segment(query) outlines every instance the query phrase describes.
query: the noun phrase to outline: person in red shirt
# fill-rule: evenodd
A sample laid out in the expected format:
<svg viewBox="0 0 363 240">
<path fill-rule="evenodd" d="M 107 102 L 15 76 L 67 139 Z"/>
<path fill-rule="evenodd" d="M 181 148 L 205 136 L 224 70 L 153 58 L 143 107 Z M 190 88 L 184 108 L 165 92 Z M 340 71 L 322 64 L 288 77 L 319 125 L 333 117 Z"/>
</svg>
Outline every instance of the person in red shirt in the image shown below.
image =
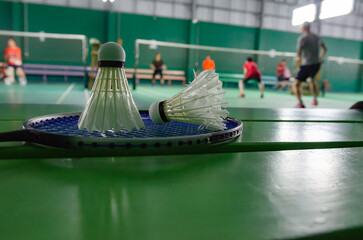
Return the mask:
<svg viewBox="0 0 363 240">
<path fill-rule="evenodd" d="M 244 75 L 244 79 L 240 80 L 239 83 L 239 87 L 241 94 L 240 93 L 239 97 L 245 97 L 244 90 L 244 84 L 250 80 L 254 80 L 258 82 L 259 89 L 261 93 L 260 97 L 263 98 L 264 94 L 264 85 L 262 81 L 261 80 L 261 73 L 258 68 L 257 64 L 255 63 L 251 57 L 248 57 L 245 62 L 244 67 L 243 65 Z"/>
<path fill-rule="evenodd" d="M 211 59 L 210 55 L 207 55 L 202 65 L 203 65 L 203 70 L 206 70 L 215 69 L 215 64 L 213 60 Z"/>
<path fill-rule="evenodd" d="M 22 67 L 22 56 L 21 49 L 17 46 L 15 41 L 13 38 L 9 38 L 8 41 L 8 46 L 5 50 L 5 55 L 4 57 L 8 65 L 8 66 L 5 72 L 6 74 L 6 79 L 5 77 L 4 82 L 7 86 L 15 82 L 14 74 L 14 70 L 15 70 L 19 79 L 19 83 L 22 85 L 26 85 L 27 83 L 26 77 Z"/>
<path fill-rule="evenodd" d="M 289 80 L 291 76 L 290 70 L 289 69 L 286 64 L 286 60 L 284 59 L 282 59 L 280 63 L 277 66 L 276 74 L 277 78 L 277 83 L 275 88 L 277 91 L 280 87 L 280 82 L 282 82 L 282 84 L 281 89 L 286 90 L 289 84 Z"/>
</svg>

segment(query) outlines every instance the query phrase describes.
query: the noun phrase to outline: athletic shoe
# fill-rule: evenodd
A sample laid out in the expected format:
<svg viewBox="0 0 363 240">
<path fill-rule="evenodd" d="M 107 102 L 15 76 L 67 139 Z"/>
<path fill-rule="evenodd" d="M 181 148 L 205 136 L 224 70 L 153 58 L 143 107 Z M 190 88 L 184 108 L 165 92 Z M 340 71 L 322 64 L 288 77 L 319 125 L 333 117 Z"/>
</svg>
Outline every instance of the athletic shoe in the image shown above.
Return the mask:
<svg viewBox="0 0 363 240">
<path fill-rule="evenodd" d="M 305 108 L 305 106 L 303 104 L 299 103 L 296 105 L 296 108 Z"/>
<path fill-rule="evenodd" d="M 27 83 L 27 79 L 25 78 L 19 78 L 19 81 L 20 85 L 25 86 Z"/>
<path fill-rule="evenodd" d="M 14 78 L 10 78 L 8 77 L 4 79 L 4 84 L 6 85 L 10 85 L 14 83 L 15 81 L 15 79 Z"/>
<path fill-rule="evenodd" d="M 317 106 L 318 104 L 318 102 L 315 98 L 312 103 L 313 106 Z"/>
<path fill-rule="evenodd" d="M 151 85 L 154 87 L 157 85 L 154 83 Z"/>
<path fill-rule="evenodd" d="M 240 94 L 239 97 L 240 98 L 244 98 L 246 96 L 244 94 Z"/>
<path fill-rule="evenodd" d="M 262 93 L 260 97 L 262 99 L 264 96 Z"/>
</svg>

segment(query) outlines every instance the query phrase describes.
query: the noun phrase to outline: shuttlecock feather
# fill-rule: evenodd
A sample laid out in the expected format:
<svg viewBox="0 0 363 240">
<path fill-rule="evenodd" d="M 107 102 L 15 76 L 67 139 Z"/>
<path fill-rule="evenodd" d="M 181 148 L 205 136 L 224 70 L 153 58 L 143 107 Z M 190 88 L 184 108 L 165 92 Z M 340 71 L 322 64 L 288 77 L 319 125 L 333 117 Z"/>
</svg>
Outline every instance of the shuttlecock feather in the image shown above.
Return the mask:
<svg viewBox="0 0 363 240">
<path fill-rule="evenodd" d="M 142 128 L 144 125 L 129 88 L 124 68 L 125 58 L 125 53 L 122 47 L 118 44 L 110 42 L 110 43 L 103 44 L 98 53 L 98 61 L 99 67 L 93 88 L 92 89 L 90 98 L 79 119 L 78 126 L 80 130 L 85 128 L 89 131 L 99 131 L 103 132 L 109 130 L 118 131 L 122 129 L 125 129 L 129 131 Z"/>
<path fill-rule="evenodd" d="M 152 104 L 149 109 L 150 118 L 157 124 L 162 124 L 171 121 L 177 121 L 197 124 L 212 130 L 222 130 L 226 128 L 224 121 L 224 118 L 228 117 L 229 112 L 223 108 L 227 107 L 227 102 L 224 100 L 225 92 L 222 88 L 222 83 L 219 79 L 219 75 L 213 70 L 205 70 L 198 75 L 186 88 L 172 97 L 164 101 L 159 101 Z"/>
</svg>

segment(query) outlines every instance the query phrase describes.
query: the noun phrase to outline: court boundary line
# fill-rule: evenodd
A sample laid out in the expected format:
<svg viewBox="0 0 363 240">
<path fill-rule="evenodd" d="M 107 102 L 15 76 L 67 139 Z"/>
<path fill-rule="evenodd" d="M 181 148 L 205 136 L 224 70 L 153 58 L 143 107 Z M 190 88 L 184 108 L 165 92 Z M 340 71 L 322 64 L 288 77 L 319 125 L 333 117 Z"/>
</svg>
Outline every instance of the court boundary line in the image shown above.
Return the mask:
<svg viewBox="0 0 363 240">
<path fill-rule="evenodd" d="M 75 83 L 72 83 L 63 93 L 57 101 L 56 104 L 60 104 L 68 95 L 71 91 L 75 85 Z"/>
</svg>

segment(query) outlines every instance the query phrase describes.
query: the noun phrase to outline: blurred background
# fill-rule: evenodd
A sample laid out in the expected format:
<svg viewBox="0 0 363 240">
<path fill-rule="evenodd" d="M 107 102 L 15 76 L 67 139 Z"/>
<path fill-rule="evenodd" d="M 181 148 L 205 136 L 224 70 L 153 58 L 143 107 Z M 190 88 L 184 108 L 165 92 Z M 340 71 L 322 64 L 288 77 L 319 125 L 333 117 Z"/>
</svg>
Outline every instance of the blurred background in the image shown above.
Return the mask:
<svg viewBox="0 0 363 240">
<path fill-rule="evenodd" d="M 295 56 L 297 40 L 301 33 L 301 24 L 305 21 L 312 21 L 312 32 L 320 35 L 329 49 L 319 77 L 321 88 L 329 92 L 332 101 L 322 103 L 322 107 L 346 107 L 357 100 L 362 99 L 363 85 L 363 1 L 306 0 L 116 0 L 25 0 L 21 1 L 0 1 L 0 52 L 6 48 L 8 38 L 13 36 L 22 51 L 24 67 L 28 80 L 28 89 L 34 84 L 38 84 L 34 92 L 51 83 L 59 84 L 55 90 L 59 89 L 61 96 L 71 83 L 75 83 L 69 94 L 74 97 L 68 99 L 68 94 L 60 103 L 84 104 L 88 94 L 83 92 L 83 86 L 90 88 L 96 71 L 96 55 L 99 44 L 111 41 L 118 41 L 126 51 L 126 70 L 130 84 L 134 85 L 135 95 L 137 95 L 136 85 L 145 90 L 142 95 L 159 95 L 164 97 L 179 91 L 182 83 L 192 81 L 194 71 L 201 72 L 203 59 L 209 54 L 215 62 L 216 70 L 220 74 L 226 88 L 231 87 L 231 99 L 237 95 L 237 82 L 242 76 L 242 67 L 246 57 L 252 56 L 260 68 L 267 89 L 274 89 L 276 82 L 276 66 L 284 57 L 292 74 L 295 74 Z M 167 90 L 154 91 L 149 87 L 150 79 L 149 66 L 157 52 L 160 53 L 168 71 L 171 84 Z M 268 107 L 293 107 L 294 97 L 288 92 L 278 94 L 272 104 L 268 103 L 256 105 L 251 101 L 231 103 L 239 106 Z M 19 90 L 15 85 L 11 86 L 16 93 L 9 94 L 9 89 L 0 84 L 0 90 L 4 93 L 0 98 L 1 102 L 38 101 L 26 96 L 34 94 L 23 88 Z M 343 99 L 349 101 L 343 105 L 335 104 Z M 253 85 L 246 90 L 254 91 L 257 87 Z M 148 100 L 142 99 L 138 101 L 147 104 Z M 325 1 L 332 4 L 324 7 Z M 24 96 L 23 100 L 19 100 L 19 96 Z M 205 48 L 191 47 L 197 45 Z M 0 55 L 0 63 L 4 61 Z M 147 40 L 138 42 L 137 39 Z M 188 44 L 180 46 L 176 44 Z M 142 72 L 134 72 L 138 69 Z"/>
</svg>

